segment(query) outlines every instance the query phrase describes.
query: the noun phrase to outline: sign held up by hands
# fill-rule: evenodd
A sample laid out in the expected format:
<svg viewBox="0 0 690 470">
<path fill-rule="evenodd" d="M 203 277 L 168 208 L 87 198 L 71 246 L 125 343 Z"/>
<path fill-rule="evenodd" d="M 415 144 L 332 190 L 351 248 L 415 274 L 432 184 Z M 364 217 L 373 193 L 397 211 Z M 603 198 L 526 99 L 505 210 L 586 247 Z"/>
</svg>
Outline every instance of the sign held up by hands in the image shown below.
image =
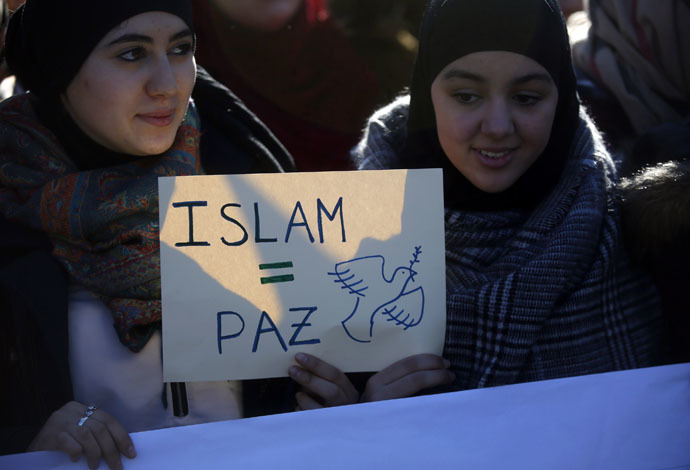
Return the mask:
<svg viewBox="0 0 690 470">
<path fill-rule="evenodd" d="M 164 379 L 170 381 L 234 380 L 286 376 L 296 352 L 308 352 L 347 372 L 379 370 L 411 354 L 442 352 L 445 330 L 445 254 L 441 169 L 240 175 L 167 177 L 159 179 Z"/>
</svg>

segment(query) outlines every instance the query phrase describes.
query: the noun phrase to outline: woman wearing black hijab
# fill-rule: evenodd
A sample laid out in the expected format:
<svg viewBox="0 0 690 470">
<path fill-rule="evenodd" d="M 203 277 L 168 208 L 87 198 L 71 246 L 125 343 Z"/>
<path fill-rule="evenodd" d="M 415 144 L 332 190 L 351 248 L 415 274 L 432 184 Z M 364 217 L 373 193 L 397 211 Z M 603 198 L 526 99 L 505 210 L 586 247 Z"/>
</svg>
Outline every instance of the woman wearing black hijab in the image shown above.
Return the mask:
<svg viewBox="0 0 690 470">
<path fill-rule="evenodd" d="M 128 432 L 241 417 L 243 399 L 237 384 L 221 382 L 170 385 L 163 383 L 160 342 L 161 321 L 157 177 L 209 173 L 281 172 L 292 168 L 291 158 L 277 140 L 229 91 L 196 67 L 193 55 L 195 41 L 191 6 L 187 0 L 119 0 L 115 2 L 28 0 L 10 19 L 6 47 L 7 63 L 30 92 L 7 99 L 0 104 L 0 306 L 5 324 L 1 356 L 4 383 L 13 385 L 2 390 L 2 451 L 40 450 L 63 450 L 76 460 L 82 454 L 93 469 L 102 457 L 111 468 L 121 468 L 120 455 L 135 456 Z"/>
<path fill-rule="evenodd" d="M 442 167 L 444 172 L 447 290 L 447 326 L 443 358 L 428 355 L 407 357 L 371 377 L 360 399 L 364 401 L 409 396 L 431 387 L 447 385 L 446 390 L 459 390 L 648 366 L 658 361 L 660 325 L 659 299 L 650 281 L 630 266 L 619 242 L 618 211 L 611 193 L 617 178 L 614 166 L 577 99 L 565 23 L 556 0 L 431 0 L 420 33 L 420 47 L 410 93 L 376 113 L 370 121 L 365 136 L 354 152 L 361 169 Z M 327 396 L 354 396 L 350 384 L 320 360 L 313 358 L 293 375 L 305 386 L 302 407 L 316 407 Z"/>
</svg>

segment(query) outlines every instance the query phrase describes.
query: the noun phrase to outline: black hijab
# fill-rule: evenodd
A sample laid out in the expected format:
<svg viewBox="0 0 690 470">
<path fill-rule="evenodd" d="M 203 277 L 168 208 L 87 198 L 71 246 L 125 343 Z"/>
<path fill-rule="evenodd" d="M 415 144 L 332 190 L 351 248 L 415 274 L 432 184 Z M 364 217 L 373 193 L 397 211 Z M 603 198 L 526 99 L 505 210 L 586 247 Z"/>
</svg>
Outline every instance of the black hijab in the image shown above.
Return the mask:
<svg viewBox="0 0 690 470">
<path fill-rule="evenodd" d="M 139 14 L 154 11 L 166 12 L 179 17 L 194 31 L 192 10 L 189 0 L 28 0 L 12 15 L 8 27 L 5 53 L 9 67 L 25 88 L 42 97 L 57 96 L 65 90 L 95 47 L 106 34 L 120 23 Z"/>
<path fill-rule="evenodd" d="M 409 167 L 443 167 L 444 173 L 446 207 L 482 210 L 531 207 L 542 199 L 554 186 L 561 174 L 578 121 L 579 109 L 566 25 L 557 0 L 429 0 L 421 27 L 419 50 L 413 75 L 409 116 L 407 125 L 408 136 L 403 154 L 403 164 Z M 549 72 L 559 92 L 556 114 L 549 142 L 542 155 L 511 187 L 500 193 L 487 193 L 478 189 L 457 170 L 445 155 L 439 143 L 431 94 L 431 84 L 440 71 L 453 61 L 468 54 L 482 51 L 507 51 L 524 55 L 536 61 Z M 420 155 L 426 156 L 421 162 Z"/>
</svg>

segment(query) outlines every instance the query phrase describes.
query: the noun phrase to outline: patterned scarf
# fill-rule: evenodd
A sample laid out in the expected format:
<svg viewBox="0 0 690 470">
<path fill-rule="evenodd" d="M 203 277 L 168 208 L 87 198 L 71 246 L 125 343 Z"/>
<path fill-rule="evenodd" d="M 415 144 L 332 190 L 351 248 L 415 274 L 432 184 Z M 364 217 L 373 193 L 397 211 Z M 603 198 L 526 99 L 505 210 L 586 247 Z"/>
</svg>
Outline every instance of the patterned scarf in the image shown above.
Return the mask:
<svg viewBox="0 0 690 470">
<path fill-rule="evenodd" d="M 9 220 L 46 233 L 53 243 L 53 254 L 63 264 L 73 281 L 98 294 L 112 312 L 117 333 L 122 343 L 136 352 L 144 346 L 161 320 L 158 200 L 157 177 L 200 174 L 199 147 L 200 135 L 198 117 L 193 104 L 189 109 L 171 148 L 162 155 L 137 159 L 115 166 L 85 171 L 78 171 L 52 132 L 38 121 L 30 95 L 20 95 L 0 103 L 0 213 Z"/>
<path fill-rule="evenodd" d="M 650 280 L 629 264 L 621 248 L 617 208 L 611 195 L 616 176 L 613 164 L 597 134 L 584 115 L 574 138 L 563 175 L 555 187 L 534 209 L 481 211 L 446 209 L 447 326 L 444 356 L 450 361 L 457 378 L 454 388 L 465 389 L 647 366 L 659 359 L 661 319 L 657 293 Z M 397 168 L 399 163 L 399 150 L 404 142 L 407 103 L 402 99 L 372 117 L 364 139 L 355 151 L 361 169 Z"/>
<path fill-rule="evenodd" d="M 690 2 L 686 0 L 667 0 L 660 2 L 641 0 L 590 0 L 587 9 L 588 17 L 591 23 L 584 26 L 588 28 L 588 37 L 573 44 L 573 59 L 576 65 L 614 94 L 638 134 L 642 134 L 655 125 L 664 122 L 679 121 L 690 112 L 690 61 L 688 57 L 688 45 L 690 41 Z"/>
</svg>

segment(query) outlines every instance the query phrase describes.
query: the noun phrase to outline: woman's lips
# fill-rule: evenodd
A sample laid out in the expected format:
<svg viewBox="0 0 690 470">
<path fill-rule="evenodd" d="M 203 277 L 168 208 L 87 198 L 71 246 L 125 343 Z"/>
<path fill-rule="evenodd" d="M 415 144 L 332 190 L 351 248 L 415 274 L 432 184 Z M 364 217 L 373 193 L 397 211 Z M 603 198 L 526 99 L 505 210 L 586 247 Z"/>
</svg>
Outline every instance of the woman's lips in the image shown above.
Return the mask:
<svg viewBox="0 0 690 470">
<path fill-rule="evenodd" d="M 138 114 L 137 117 L 145 122 L 154 126 L 160 127 L 164 127 L 168 126 L 173 122 L 175 115 L 175 109 L 165 109 L 167 110 L 154 111 L 154 112 Z"/>
<path fill-rule="evenodd" d="M 493 169 L 499 169 L 509 164 L 515 156 L 517 148 L 473 148 L 473 150 L 482 164 Z"/>
</svg>

